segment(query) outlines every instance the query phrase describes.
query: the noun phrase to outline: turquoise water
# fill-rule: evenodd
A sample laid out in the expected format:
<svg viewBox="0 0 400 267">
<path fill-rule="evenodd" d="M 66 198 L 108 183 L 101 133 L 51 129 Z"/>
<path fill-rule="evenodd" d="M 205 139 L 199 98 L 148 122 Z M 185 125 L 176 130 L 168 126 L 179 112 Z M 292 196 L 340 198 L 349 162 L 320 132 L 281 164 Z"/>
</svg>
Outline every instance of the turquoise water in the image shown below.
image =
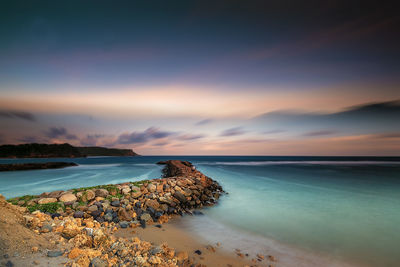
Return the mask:
<svg viewBox="0 0 400 267">
<path fill-rule="evenodd" d="M 172 158 L 192 161 L 204 173 L 220 182 L 229 195 L 223 197 L 219 205 L 205 211 L 207 217 L 232 229 L 246 231 L 306 250 L 322 253 L 344 261 L 359 263 L 366 266 L 400 266 L 400 179 L 400 158 L 331 158 L 309 157 L 138 157 L 130 158 L 107 157 L 67 160 L 77 162 L 81 166 L 63 169 L 13 172 L 0 172 L 0 192 L 7 197 L 29 194 L 37 194 L 46 191 L 109 183 L 117 183 L 159 177 L 161 173 L 161 167 L 153 164 L 158 161 Z M 21 162 L 21 160 L 0 160 L 0 163 Z M 33 161 L 49 161 L 43 159 Z"/>
</svg>

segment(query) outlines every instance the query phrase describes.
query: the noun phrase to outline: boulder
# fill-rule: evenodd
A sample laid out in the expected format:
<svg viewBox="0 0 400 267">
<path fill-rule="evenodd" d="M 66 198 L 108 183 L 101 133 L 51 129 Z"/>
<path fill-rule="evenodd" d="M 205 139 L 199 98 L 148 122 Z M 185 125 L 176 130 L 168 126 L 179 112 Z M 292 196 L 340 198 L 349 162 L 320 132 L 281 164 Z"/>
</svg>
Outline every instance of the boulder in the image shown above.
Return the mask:
<svg viewBox="0 0 400 267">
<path fill-rule="evenodd" d="M 160 205 L 158 201 L 153 199 L 148 199 L 150 200 L 147 200 L 145 204 L 148 206 L 146 207 L 150 207 L 154 209 L 155 210 L 159 209 Z"/>
<path fill-rule="evenodd" d="M 147 190 L 152 193 L 156 191 L 157 188 L 156 185 L 155 185 L 151 183 L 147 186 Z"/>
<path fill-rule="evenodd" d="M 89 190 L 85 191 L 82 195 L 80 199 L 82 200 L 80 201 L 87 202 L 94 199 L 96 196 L 95 192 L 92 190 Z"/>
<path fill-rule="evenodd" d="M 88 207 L 88 211 L 91 212 L 97 211 L 98 209 L 99 208 L 95 205 L 91 205 L 93 206 Z"/>
<path fill-rule="evenodd" d="M 106 198 L 109 194 L 109 192 L 105 189 L 95 189 L 95 196 L 98 197 L 102 197 Z"/>
<path fill-rule="evenodd" d="M 45 204 L 57 202 L 57 199 L 55 198 L 43 198 L 38 200 L 38 204 Z"/>
<path fill-rule="evenodd" d="M 185 196 L 186 195 L 183 195 L 180 191 L 176 191 L 173 196 L 179 201 L 182 203 L 186 203 L 187 201 L 187 200 Z"/>
<path fill-rule="evenodd" d="M 64 191 L 62 190 L 57 190 L 59 191 L 54 191 L 49 193 L 48 196 L 50 198 L 59 198 Z"/>
<path fill-rule="evenodd" d="M 153 220 L 152 219 L 152 218 L 150 214 L 148 213 L 143 213 L 140 217 L 140 219 L 146 222 L 146 223 Z"/>
<path fill-rule="evenodd" d="M 120 220 L 125 221 L 131 221 L 132 219 L 133 212 L 131 211 L 127 211 L 123 208 L 120 208 L 118 212 L 118 216 Z"/>
<path fill-rule="evenodd" d="M 78 199 L 77 198 L 74 194 L 70 193 L 65 193 L 67 194 L 62 194 L 64 195 L 60 196 L 59 200 L 62 202 L 74 202 Z"/>
</svg>

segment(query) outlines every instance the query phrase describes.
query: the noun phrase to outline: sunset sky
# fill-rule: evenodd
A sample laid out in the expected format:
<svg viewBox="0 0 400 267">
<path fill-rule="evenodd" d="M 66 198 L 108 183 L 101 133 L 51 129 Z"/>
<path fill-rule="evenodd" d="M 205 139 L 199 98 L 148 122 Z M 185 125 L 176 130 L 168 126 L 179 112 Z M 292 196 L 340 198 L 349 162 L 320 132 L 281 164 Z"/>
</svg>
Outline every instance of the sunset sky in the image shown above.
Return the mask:
<svg viewBox="0 0 400 267">
<path fill-rule="evenodd" d="M 143 155 L 400 155 L 400 15 L 390 2 L 350 1 L 230 1 L 63 1 L 3 1 L 0 5 L 0 143 L 69 143 L 74 145 L 130 148 Z"/>
</svg>

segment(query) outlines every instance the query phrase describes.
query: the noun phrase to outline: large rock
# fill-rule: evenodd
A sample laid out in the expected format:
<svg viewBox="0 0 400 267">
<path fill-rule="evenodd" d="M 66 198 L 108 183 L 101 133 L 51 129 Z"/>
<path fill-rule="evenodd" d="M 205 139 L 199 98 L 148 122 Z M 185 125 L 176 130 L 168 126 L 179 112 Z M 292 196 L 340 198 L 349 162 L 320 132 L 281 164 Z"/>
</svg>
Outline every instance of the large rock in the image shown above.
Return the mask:
<svg viewBox="0 0 400 267">
<path fill-rule="evenodd" d="M 179 191 L 176 191 L 173 196 L 182 203 L 186 203 L 187 201 L 186 197 Z"/>
<path fill-rule="evenodd" d="M 125 221 L 130 221 L 132 220 L 133 212 L 134 211 L 127 211 L 123 208 L 120 208 L 118 212 L 118 216 L 120 220 Z"/>
<path fill-rule="evenodd" d="M 154 209 L 154 210 L 158 210 L 160 206 L 159 202 L 158 201 L 153 199 L 148 199 L 150 200 L 147 200 L 145 204 L 148 206 L 146 207 L 150 207 Z"/>
<path fill-rule="evenodd" d="M 96 196 L 95 192 L 92 190 L 88 190 L 84 192 L 83 193 L 81 197 L 81 201 L 86 202 L 87 202 L 94 199 Z"/>
<path fill-rule="evenodd" d="M 102 197 L 106 198 L 109 194 L 109 192 L 105 189 L 95 189 L 95 196 L 98 197 Z"/>
<path fill-rule="evenodd" d="M 155 185 L 151 183 L 147 186 L 148 191 L 152 193 L 156 191 L 157 188 L 156 185 Z"/>
<path fill-rule="evenodd" d="M 59 198 L 64 191 L 62 190 L 57 190 L 59 191 L 54 191 L 49 193 L 48 196 L 50 198 Z"/>
<path fill-rule="evenodd" d="M 38 200 L 38 204 L 45 204 L 57 202 L 57 199 L 55 198 L 43 198 Z"/>
<path fill-rule="evenodd" d="M 74 202 L 78 199 L 77 198 L 74 194 L 70 193 L 66 193 L 68 194 L 65 194 L 61 196 L 60 196 L 59 200 L 62 202 Z"/>
<path fill-rule="evenodd" d="M 152 219 L 152 218 L 150 214 L 148 213 L 143 213 L 140 217 L 140 219 L 146 222 L 146 223 L 153 220 Z"/>
</svg>

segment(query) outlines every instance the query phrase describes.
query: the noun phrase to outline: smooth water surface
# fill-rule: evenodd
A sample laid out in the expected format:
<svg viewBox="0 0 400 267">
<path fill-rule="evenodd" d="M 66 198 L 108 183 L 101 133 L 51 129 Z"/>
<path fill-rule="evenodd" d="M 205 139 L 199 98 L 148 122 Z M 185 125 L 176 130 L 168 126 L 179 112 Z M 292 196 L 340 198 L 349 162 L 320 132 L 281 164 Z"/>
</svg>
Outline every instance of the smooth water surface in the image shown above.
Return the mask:
<svg viewBox="0 0 400 267">
<path fill-rule="evenodd" d="M 38 194 L 48 191 L 111 183 L 118 183 L 160 177 L 162 167 L 155 164 L 158 160 L 175 159 L 191 160 L 205 174 L 217 180 L 229 194 L 222 198 L 219 205 L 206 210 L 206 217 L 230 229 L 239 232 L 249 232 L 293 246 L 331 256 L 337 259 L 369 266 L 400 266 L 400 255 L 398 246 L 400 242 L 400 158 L 279 157 L 171 157 L 145 156 L 147 157 L 105 157 L 81 159 L 50 159 L 54 161 L 66 160 L 78 163 L 79 167 L 51 170 L 8 172 L 0 173 L 0 192 L 7 197 L 12 197 L 27 194 Z M 0 160 L 0 163 L 22 162 L 22 160 Z M 49 159 L 27 159 L 26 161 L 49 161 Z"/>
</svg>

